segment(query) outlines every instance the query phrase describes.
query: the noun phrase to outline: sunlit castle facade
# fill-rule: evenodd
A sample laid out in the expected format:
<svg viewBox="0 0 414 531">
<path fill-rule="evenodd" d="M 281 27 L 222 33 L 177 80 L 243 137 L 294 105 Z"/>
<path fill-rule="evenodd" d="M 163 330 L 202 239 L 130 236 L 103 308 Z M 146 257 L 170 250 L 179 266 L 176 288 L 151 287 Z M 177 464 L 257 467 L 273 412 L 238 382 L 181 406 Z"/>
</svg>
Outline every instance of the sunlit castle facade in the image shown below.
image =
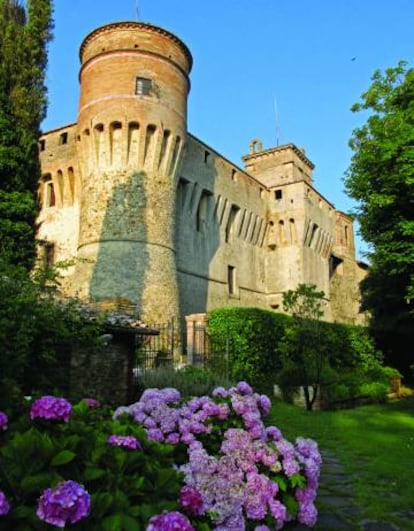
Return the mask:
<svg viewBox="0 0 414 531">
<path fill-rule="evenodd" d="M 360 323 L 365 319 L 359 312 L 359 283 L 366 273 L 364 266 L 355 260 L 353 220 L 338 210 L 313 187 L 313 165 L 303 150 L 292 144 L 264 149 L 259 139 L 253 140 L 240 168 L 190 133 L 187 127 L 187 102 L 190 89 L 191 53 L 182 41 L 165 29 L 138 22 L 109 23 L 86 36 L 80 48 L 80 91 L 78 115 L 75 123 L 44 133 L 40 140 L 42 175 L 39 190 L 42 207 L 39 219 L 43 259 L 49 262 L 71 261 L 71 265 L 63 271 L 62 289 L 65 293 L 104 307 L 120 304 L 148 323 L 163 322 L 172 317 L 178 318 L 224 306 L 251 306 L 282 311 L 282 293 L 302 283 L 313 283 L 326 294 L 325 319 L 332 321 Z"/>
</svg>

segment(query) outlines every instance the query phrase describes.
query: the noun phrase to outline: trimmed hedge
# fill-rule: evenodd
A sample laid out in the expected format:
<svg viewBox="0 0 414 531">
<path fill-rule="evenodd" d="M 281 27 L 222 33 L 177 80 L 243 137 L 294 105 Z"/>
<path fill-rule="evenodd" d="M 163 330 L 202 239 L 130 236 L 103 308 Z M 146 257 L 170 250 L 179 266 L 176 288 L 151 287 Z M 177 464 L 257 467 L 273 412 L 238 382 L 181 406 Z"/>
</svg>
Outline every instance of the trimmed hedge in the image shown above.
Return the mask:
<svg viewBox="0 0 414 531">
<path fill-rule="evenodd" d="M 225 308 L 212 310 L 208 315 L 208 329 L 213 341 L 229 338 L 231 347 L 231 354 L 229 364 L 229 377 L 233 380 L 247 380 L 253 387 L 263 390 L 268 390 L 275 382 L 275 375 L 281 367 L 277 351 L 278 342 L 283 335 L 286 327 L 291 320 L 290 316 L 256 308 Z"/>
<path fill-rule="evenodd" d="M 229 364 L 229 378 L 236 380 L 247 380 L 256 388 L 267 392 L 272 390 L 273 384 L 277 382 L 277 374 L 282 368 L 279 345 L 287 329 L 294 323 L 291 316 L 257 308 L 223 308 L 212 310 L 208 315 L 208 331 L 213 341 L 222 341 L 226 338 L 230 339 L 231 353 Z M 365 376 L 364 380 L 371 379 L 366 377 L 371 373 L 372 379 L 377 379 L 382 371 L 382 355 L 375 350 L 367 329 L 359 326 L 335 323 L 320 322 L 321 328 L 317 341 L 331 370 L 327 372 L 327 378 L 332 381 L 323 383 L 334 383 L 344 371 L 361 371 Z"/>
</svg>

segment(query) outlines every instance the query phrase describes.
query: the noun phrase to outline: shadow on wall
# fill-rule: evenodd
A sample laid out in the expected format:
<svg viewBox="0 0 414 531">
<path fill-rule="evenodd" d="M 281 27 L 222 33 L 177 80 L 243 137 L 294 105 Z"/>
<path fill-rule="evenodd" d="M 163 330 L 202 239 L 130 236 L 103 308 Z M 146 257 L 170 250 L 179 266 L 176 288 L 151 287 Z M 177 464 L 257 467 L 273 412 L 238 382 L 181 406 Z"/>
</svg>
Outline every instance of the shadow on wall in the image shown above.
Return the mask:
<svg viewBox="0 0 414 531">
<path fill-rule="evenodd" d="M 95 302 L 112 301 L 122 301 L 133 306 L 139 315 L 141 311 L 145 276 L 148 265 L 149 255 L 147 242 L 148 234 L 145 218 L 147 203 L 144 182 L 146 175 L 143 171 L 131 175 L 126 181 L 113 186 L 111 183 L 116 179 L 116 175 L 103 175 L 101 178 L 107 181 L 113 188 L 112 194 L 107 201 L 100 232 L 96 260 L 90 283 L 89 294 L 90 299 Z M 99 201 L 95 205 L 103 204 Z"/>
<path fill-rule="evenodd" d="M 212 166 L 204 170 L 204 177 L 198 183 L 182 177 L 178 180 L 176 198 L 176 217 L 175 246 L 177 250 L 177 263 L 181 316 L 205 312 L 207 307 L 209 290 L 211 289 L 210 265 L 220 245 L 220 226 L 227 222 L 229 209 L 221 197 L 215 195 L 214 191 L 217 175 L 216 169 Z M 203 173 L 193 170 L 191 174 L 196 175 Z M 226 278 L 221 282 L 227 282 Z"/>
</svg>

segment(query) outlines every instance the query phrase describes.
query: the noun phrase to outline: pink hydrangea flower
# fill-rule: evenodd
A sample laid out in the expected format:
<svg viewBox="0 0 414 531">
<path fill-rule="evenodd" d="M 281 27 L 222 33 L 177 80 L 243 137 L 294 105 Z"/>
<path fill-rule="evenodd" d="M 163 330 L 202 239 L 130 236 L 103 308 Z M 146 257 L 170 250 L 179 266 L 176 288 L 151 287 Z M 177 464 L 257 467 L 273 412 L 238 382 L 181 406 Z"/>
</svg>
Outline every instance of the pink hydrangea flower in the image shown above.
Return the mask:
<svg viewBox="0 0 414 531">
<path fill-rule="evenodd" d="M 83 399 L 86 404 L 89 408 L 96 408 L 100 407 L 100 402 L 97 400 L 93 398 L 85 398 Z"/>
<path fill-rule="evenodd" d="M 190 514 L 194 515 L 201 514 L 203 506 L 203 502 L 201 494 L 196 488 L 189 486 L 185 485 L 181 489 L 179 497 L 179 502 L 182 507 Z"/>
<path fill-rule="evenodd" d="M 53 396 L 46 395 L 34 401 L 31 408 L 30 417 L 32 420 L 36 418 L 51 420 L 57 420 L 67 422 L 72 414 L 72 406 L 66 399 Z"/>
</svg>

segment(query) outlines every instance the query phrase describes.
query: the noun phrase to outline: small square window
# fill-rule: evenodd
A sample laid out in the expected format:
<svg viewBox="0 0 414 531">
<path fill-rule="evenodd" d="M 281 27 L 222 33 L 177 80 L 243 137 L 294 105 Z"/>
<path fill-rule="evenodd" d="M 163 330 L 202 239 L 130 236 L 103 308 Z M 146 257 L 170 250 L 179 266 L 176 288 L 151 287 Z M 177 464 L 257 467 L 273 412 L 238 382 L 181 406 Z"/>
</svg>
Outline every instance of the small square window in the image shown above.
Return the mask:
<svg viewBox="0 0 414 531">
<path fill-rule="evenodd" d="M 280 200 L 282 197 L 282 190 L 278 189 L 279 190 L 275 190 L 275 198 L 276 200 Z"/>
<path fill-rule="evenodd" d="M 68 133 L 66 132 L 62 133 L 61 134 L 59 140 L 59 145 L 62 145 L 67 144 L 68 140 Z"/>
<path fill-rule="evenodd" d="M 137 95 L 147 95 L 147 96 L 151 95 L 152 89 L 152 80 L 147 78 L 139 77 L 136 78 L 135 93 Z"/>
</svg>

